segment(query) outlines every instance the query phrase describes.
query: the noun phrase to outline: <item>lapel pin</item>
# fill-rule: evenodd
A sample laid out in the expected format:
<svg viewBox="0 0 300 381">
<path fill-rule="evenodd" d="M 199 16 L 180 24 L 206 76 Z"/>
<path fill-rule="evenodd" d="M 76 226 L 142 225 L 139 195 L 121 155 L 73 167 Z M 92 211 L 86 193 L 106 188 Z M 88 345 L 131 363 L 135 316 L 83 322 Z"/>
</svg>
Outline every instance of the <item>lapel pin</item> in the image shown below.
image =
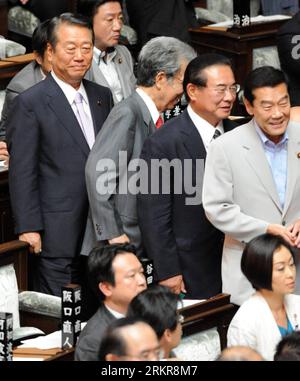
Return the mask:
<svg viewBox="0 0 300 381">
<path fill-rule="evenodd" d="M 300 156 L 300 152 L 297 153 L 297 157 L 299 160 Z"/>
<path fill-rule="evenodd" d="M 101 100 L 98 100 L 97 103 L 98 106 L 101 106 L 102 103 Z"/>
<path fill-rule="evenodd" d="M 118 63 L 121 64 L 122 64 L 122 58 L 118 58 Z"/>
</svg>

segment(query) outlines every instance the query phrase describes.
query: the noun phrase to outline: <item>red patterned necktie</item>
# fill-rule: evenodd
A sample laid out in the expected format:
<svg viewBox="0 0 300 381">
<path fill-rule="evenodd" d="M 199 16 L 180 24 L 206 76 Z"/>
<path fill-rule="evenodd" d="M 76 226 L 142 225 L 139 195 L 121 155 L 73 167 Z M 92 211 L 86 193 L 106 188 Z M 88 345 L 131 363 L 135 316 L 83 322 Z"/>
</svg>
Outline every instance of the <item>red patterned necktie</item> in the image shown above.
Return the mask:
<svg viewBox="0 0 300 381">
<path fill-rule="evenodd" d="M 161 116 L 159 116 L 156 122 L 156 128 L 159 129 L 164 123 L 164 122 Z"/>
</svg>

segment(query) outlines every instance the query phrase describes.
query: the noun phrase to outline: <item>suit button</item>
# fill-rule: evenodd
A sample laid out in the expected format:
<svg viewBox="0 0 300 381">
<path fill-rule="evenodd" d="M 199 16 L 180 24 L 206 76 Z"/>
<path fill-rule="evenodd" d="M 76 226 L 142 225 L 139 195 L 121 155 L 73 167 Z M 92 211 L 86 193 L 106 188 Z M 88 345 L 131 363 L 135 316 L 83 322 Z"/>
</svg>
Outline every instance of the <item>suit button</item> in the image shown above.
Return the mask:
<svg viewBox="0 0 300 381">
<path fill-rule="evenodd" d="M 286 221 L 282 221 L 282 225 L 285 226 L 286 225 Z"/>
</svg>

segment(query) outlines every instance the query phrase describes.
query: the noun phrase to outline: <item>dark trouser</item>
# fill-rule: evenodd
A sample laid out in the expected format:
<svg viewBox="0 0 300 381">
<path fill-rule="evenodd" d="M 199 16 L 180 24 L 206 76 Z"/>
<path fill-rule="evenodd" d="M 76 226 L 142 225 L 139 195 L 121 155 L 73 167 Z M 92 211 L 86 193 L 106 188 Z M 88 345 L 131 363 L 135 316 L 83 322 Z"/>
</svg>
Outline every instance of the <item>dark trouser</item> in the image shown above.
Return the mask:
<svg viewBox="0 0 300 381">
<path fill-rule="evenodd" d="M 80 283 L 80 274 L 79 270 L 80 268 L 79 259 L 69 258 L 59 258 L 51 257 L 35 256 L 32 263 L 33 289 L 36 291 L 57 296 L 61 296 L 61 288 L 65 286 L 70 283 Z"/>
</svg>

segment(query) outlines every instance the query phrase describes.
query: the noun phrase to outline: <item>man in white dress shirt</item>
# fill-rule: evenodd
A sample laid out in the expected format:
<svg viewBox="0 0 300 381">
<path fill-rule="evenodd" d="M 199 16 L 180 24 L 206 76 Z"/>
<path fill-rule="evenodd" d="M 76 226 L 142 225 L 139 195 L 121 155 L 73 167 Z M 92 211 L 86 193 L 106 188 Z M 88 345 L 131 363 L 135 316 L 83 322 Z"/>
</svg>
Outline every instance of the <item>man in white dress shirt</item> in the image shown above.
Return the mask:
<svg viewBox="0 0 300 381">
<path fill-rule="evenodd" d="M 212 140 L 233 127 L 228 119 L 239 87 L 235 82 L 230 60 L 222 55 L 212 54 L 202 54 L 189 63 L 184 76 L 183 86 L 189 105 L 181 115 L 169 121 L 158 131 L 145 141 L 140 159 L 146 160 L 150 172 L 148 182 L 163 184 L 159 192 L 139 193 L 137 205 L 139 224 L 146 253 L 154 262 L 155 279 L 176 293 L 185 292 L 189 298 L 198 299 L 208 298 L 221 292 L 221 260 L 223 236 L 207 219 L 202 206 L 201 193 L 203 169 L 207 149 Z M 152 171 L 152 163 L 156 160 L 169 163 L 180 162 L 181 168 L 174 168 L 167 182 L 165 174 L 168 168 L 164 165 L 162 171 Z M 164 189 L 168 186 L 170 190 L 167 195 Z"/>
<path fill-rule="evenodd" d="M 28 242 L 35 255 L 34 290 L 61 296 L 61 287 L 71 282 L 80 282 L 78 258 L 88 212 L 88 202 L 84 174 L 85 164 L 96 135 L 110 111 L 113 103 L 110 90 L 83 78 L 91 63 L 93 51 L 93 39 L 92 26 L 84 20 L 71 14 L 63 14 L 51 20 L 48 27 L 49 37 L 47 51 L 52 70 L 45 80 L 40 82 L 16 97 L 7 121 L 7 139 L 10 156 L 9 184 L 11 201 L 15 222 L 15 231 L 21 241 Z M 79 102 L 73 102 L 79 97 Z"/>
<path fill-rule="evenodd" d="M 123 23 L 123 15 L 121 5 L 121 1 L 117 0 L 98 0 L 94 6 L 92 16 L 95 38 L 95 42 L 93 60 L 91 68 L 87 73 L 86 78 L 99 84 L 109 87 L 112 92 L 115 104 L 128 97 L 134 91 L 136 80 L 133 71 L 133 61 L 129 50 L 124 46 L 118 44 Z"/>
</svg>

